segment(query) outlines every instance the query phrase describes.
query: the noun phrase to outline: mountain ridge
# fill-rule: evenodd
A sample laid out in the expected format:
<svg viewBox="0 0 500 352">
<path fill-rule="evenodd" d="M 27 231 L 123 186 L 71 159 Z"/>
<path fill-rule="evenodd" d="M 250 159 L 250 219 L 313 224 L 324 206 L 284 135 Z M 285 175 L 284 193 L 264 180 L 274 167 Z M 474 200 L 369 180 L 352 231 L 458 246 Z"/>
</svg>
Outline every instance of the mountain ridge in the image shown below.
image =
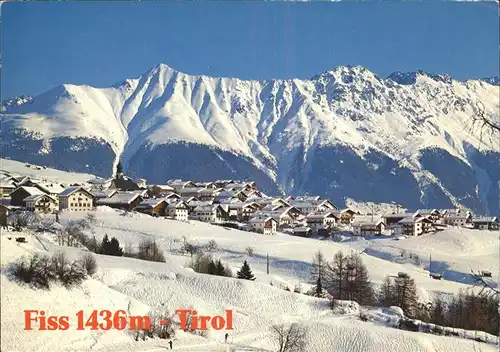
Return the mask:
<svg viewBox="0 0 500 352">
<path fill-rule="evenodd" d="M 266 191 L 294 193 L 301 192 L 318 192 L 341 201 L 358 187 L 364 200 L 387 201 L 386 197 L 377 190 L 375 198 L 370 199 L 370 186 L 393 193 L 384 183 L 389 180 L 399 187 L 398 193 L 409 189 L 413 196 L 407 198 L 408 206 L 421 206 L 461 204 L 489 214 L 498 202 L 492 193 L 497 189 L 500 173 L 494 166 L 482 168 L 475 158 L 487 158 L 481 163 L 492 164 L 498 159 L 500 147 L 493 141 L 482 138 L 474 126 L 468 126 L 471 117 L 481 112 L 494 119 L 499 107 L 497 87 L 482 79 L 458 81 L 447 75 L 430 74 L 420 70 L 408 73 L 394 72 L 385 79 L 361 66 L 340 66 L 307 79 L 247 80 L 190 75 L 177 71 L 165 64 L 158 64 L 138 77 L 124 80 L 108 88 L 71 85 L 62 85 L 19 104 L 11 104 L 2 115 L 2 146 L 11 157 L 28 158 L 44 155 L 49 159 L 58 154 L 64 160 L 70 159 L 75 148 L 91 167 L 97 154 L 101 170 L 89 170 L 109 176 L 120 157 L 130 172 L 157 182 L 174 177 L 198 178 L 211 176 L 256 177 L 269 186 Z M 444 160 L 467 178 L 468 190 L 464 193 L 456 189 L 455 181 L 447 179 L 435 162 L 436 158 Z M 186 162 L 179 163 L 175 155 L 181 156 L 206 171 L 202 175 Z M 203 168 L 197 155 L 202 155 L 213 168 Z M 177 166 L 175 171 L 165 165 L 161 155 Z M 360 187 L 350 183 L 353 177 L 364 186 Z M 360 175 L 352 176 L 352 172 L 372 175 L 366 179 Z M 22 137 L 33 132 L 37 132 L 35 137 Z M 59 151 L 50 147 L 60 142 Z M 315 185 L 323 182 L 324 191 Z M 351 166 L 346 169 L 340 161 Z M 396 201 L 403 196 L 393 195 Z"/>
</svg>

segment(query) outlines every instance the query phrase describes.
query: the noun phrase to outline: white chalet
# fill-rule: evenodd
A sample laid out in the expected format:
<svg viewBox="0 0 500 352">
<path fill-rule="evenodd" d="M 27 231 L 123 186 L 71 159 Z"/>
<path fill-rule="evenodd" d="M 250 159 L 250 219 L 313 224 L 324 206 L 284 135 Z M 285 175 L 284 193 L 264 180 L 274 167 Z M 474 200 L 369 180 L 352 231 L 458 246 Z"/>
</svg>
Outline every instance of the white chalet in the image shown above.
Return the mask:
<svg viewBox="0 0 500 352">
<path fill-rule="evenodd" d="M 187 204 L 183 201 L 174 198 L 170 202 L 165 208 L 165 216 L 172 219 L 180 221 L 187 221 L 188 219 L 188 212 L 189 208 Z"/>
<path fill-rule="evenodd" d="M 352 225 L 354 235 L 358 236 L 375 235 L 381 235 L 385 230 L 385 224 L 383 220 L 379 218 L 372 219 L 370 215 L 366 217 L 356 217 L 353 222 Z"/>
<path fill-rule="evenodd" d="M 82 187 L 75 186 L 67 188 L 58 195 L 59 199 L 59 210 L 82 211 L 87 211 L 91 210 L 94 206 L 94 199 L 93 195 Z"/>
<path fill-rule="evenodd" d="M 55 198 L 46 194 L 38 194 L 36 195 L 31 195 L 25 198 L 24 201 L 26 205 L 26 210 L 39 213 L 52 213 L 57 210 L 57 206 Z"/>
<path fill-rule="evenodd" d="M 498 230 L 500 227 L 500 223 L 498 218 L 496 217 L 478 217 L 472 220 L 472 221 L 474 228 L 474 229 L 485 230 Z"/>
<path fill-rule="evenodd" d="M 249 224 L 253 230 L 264 234 L 267 235 L 272 235 L 276 233 L 277 227 L 277 221 L 271 217 L 254 217 L 249 220 Z"/>
<path fill-rule="evenodd" d="M 191 219 L 205 222 L 214 223 L 219 223 L 223 222 L 225 216 L 225 212 L 223 208 L 222 208 L 220 204 L 212 204 L 210 205 L 204 205 L 198 206 L 191 211 L 190 217 Z"/>
<path fill-rule="evenodd" d="M 448 215 L 444 217 L 444 223 L 448 225 L 455 226 L 463 227 L 470 223 L 473 217 L 469 214 L 463 213 L 460 214 L 454 215 Z"/>
<path fill-rule="evenodd" d="M 335 215 L 333 211 L 323 211 L 319 212 L 313 212 L 307 215 L 306 218 L 307 226 L 315 230 L 324 229 L 331 227 L 336 225 L 336 224 L 339 219 L 337 215 Z"/>
<path fill-rule="evenodd" d="M 432 226 L 432 221 L 426 217 L 417 216 L 417 217 L 410 216 L 405 218 L 404 218 L 399 221 L 394 225 L 391 228 L 394 235 L 419 236 L 429 231 Z"/>
</svg>

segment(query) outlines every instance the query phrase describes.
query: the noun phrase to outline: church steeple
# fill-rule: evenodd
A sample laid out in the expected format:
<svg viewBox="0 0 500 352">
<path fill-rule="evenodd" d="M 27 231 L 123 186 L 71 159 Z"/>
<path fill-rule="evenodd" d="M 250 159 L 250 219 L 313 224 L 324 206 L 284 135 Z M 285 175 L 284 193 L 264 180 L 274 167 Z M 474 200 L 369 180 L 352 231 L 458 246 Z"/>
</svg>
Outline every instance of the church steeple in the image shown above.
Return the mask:
<svg viewBox="0 0 500 352">
<path fill-rule="evenodd" d="M 123 178 L 123 169 L 120 161 L 119 161 L 116 167 L 116 178 L 119 179 Z"/>
</svg>

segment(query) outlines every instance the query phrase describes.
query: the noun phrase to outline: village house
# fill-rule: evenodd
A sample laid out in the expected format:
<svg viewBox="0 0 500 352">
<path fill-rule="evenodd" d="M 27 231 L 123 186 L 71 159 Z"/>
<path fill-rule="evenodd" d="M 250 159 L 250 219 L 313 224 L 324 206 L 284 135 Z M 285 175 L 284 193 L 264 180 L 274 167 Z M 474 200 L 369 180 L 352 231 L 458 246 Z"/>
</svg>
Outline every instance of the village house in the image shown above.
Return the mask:
<svg viewBox="0 0 500 352">
<path fill-rule="evenodd" d="M 168 204 L 165 199 L 158 198 L 155 198 L 151 199 L 146 199 L 141 202 L 136 208 L 137 211 L 143 213 L 148 214 L 154 216 L 161 216 L 165 215 L 165 211 Z"/>
<path fill-rule="evenodd" d="M 34 187 L 24 186 L 22 186 L 17 188 L 11 193 L 10 194 L 10 205 L 15 206 L 19 206 L 24 207 L 27 205 L 24 201 L 24 199 L 28 197 L 28 196 L 46 194 L 38 188 Z"/>
<path fill-rule="evenodd" d="M 459 213 L 461 214 L 453 215 L 448 215 L 444 217 L 444 222 L 446 225 L 464 227 L 468 224 L 470 224 L 472 220 L 472 218 L 471 214 L 463 213 Z"/>
<path fill-rule="evenodd" d="M 433 222 L 433 223 L 438 224 L 442 223 L 444 217 L 442 213 L 436 209 L 420 209 L 416 212 L 421 216 L 426 217 Z"/>
<path fill-rule="evenodd" d="M 2 204 L 0 204 L 0 226 L 6 227 L 8 224 L 8 219 L 10 208 L 9 206 Z"/>
<path fill-rule="evenodd" d="M 96 204 L 99 206 L 107 206 L 112 208 L 123 209 L 129 211 L 133 210 L 144 200 L 139 194 L 131 192 L 119 191 L 112 196 L 108 198 L 104 198 L 97 201 Z"/>
<path fill-rule="evenodd" d="M 151 196 L 156 196 L 156 197 L 168 194 L 172 192 L 174 192 L 174 188 L 168 185 L 154 185 L 149 188 Z"/>
<path fill-rule="evenodd" d="M 173 200 L 178 200 L 178 201 L 182 199 L 182 197 L 178 194 L 174 192 L 170 192 L 162 196 L 162 198 L 168 200 L 168 201 Z"/>
<path fill-rule="evenodd" d="M 135 184 L 140 188 L 147 188 L 147 180 L 141 178 L 137 178 L 139 179 L 134 180 Z"/>
<path fill-rule="evenodd" d="M 26 209 L 33 212 L 49 214 L 54 212 L 58 208 L 56 203 L 56 199 L 46 194 L 38 194 L 36 195 L 32 195 L 25 198 L 24 201 L 26 205 Z"/>
<path fill-rule="evenodd" d="M 11 177 L 6 177 L 8 178 L 4 178 L 0 179 L 0 196 L 1 198 L 8 197 L 11 192 L 12 192 L 17 188 L 14 179 Z"/>
<path fill-rule="evenodd" d="M 258 232 L 262 233 L 266 235 L 272 235 L 276 233 L 277 229 L 277 221 L 271 217 L 252 217 L 248 222 L 251 227 L 252 230 Z"/>
<path fill-rule="evenodd" d="M 214 200 L 215 202 L 222 203 L 227 201 L 233 199 L 244 202 L 247 198 L 247 195 L 241 190 L 222 190 L 221 192 L 217 194 Z"/>
<path fill-rule="evenodd" d="M 181 197 L 186 198 L 193 197 L 197 197 L 198 199 L 199 192 L 204 188 L 192 187 L 187 187 L 185 188 L 177 189 L 176 191 Z"/>
<path fill-rule="evenodd" d="M 85 188 L 92 196 L 94 201 L 93 206 L 95 207 L 97 201 L 104 198 L 108 198 L 114 195 L 118 191 L 115 189 L 110 189 L 99 187 L 94 187 L 90 188 Z"/>
<path fill-rule="evenodd" d="M 417 217 L 409 216 L 399 221 L 391 227 L 392 233 L 395 235 L 415 236 L 419 236 L 423 234 L 428 232 L 432 227 L 432 221 L 425 217 Z"/>
<path fill-rule="evenodd" d="M 383 219 L 368 220 L 366 219 L 361 221 L 354 220 L 352 226 L 354 235 L 359 236 L 378 235 L 382 235 L 385 230 L 385 225 Z"/>
<path fill-rule="evenodd" d="M 255 212 L 261 209 L 261 208 L 258 204 L 253 202 L 248 202 L 250 203 L 230 203 L 229 205 L 229 209 L 236 209 L 237 211 L 237 220 L 240 221 L 247 221 L 252 217 Z"/>
<path fill-rule="evenodd" d="M 63 186 L 56 182 L 42 182 L 38 183 L 35 183 L 33 186 L 40 189 L 40 190 L 49 195 L 53 198 L 55 199 L 57 206 L 59 201 L 58 196 L 59 194 L 64 191 L 65 188 Z"/>
<path fill-rule="evenodd" d="M 346 225 L 352 224 L 354 220 L 355 216 L 361 214 L 357 211 L 347 208 L 345 209 L 341 209 L 343 210 L 336 212 L 336 214 L 340 219 L 340 223 Z"/>
<path fill-rule="evenodd" d="M 185 202 L 189 208 L 189 212 L 192 212 L 196 207 L 203 206 L 208 206 L 214 204 L 214 201 L 209 200 L 205 201 L 198 200 L 197 198 L 193 197 L 189 198 L 191 199 L 185 200 Z"/>
<path fill-rule="evenodd" d="M 315 212 L 311 213 L 306 216 L 306 220 L 307 226 L 311 227 L 314 230 L 327 229 L 335 226 L 339 218 L 331 211 L 325 211 L 321 212 Z"/>
<path fill-rule="evenodd" d="M 171 180 L 167 181 L 167 185 L 173 188 L 175 192 L 177 192 L 182 189 L 187 188 L 197 188 L 195 183 L 191 181 L 186 181 L 177 179 L 175 180 Z"/>
<path fill-rule="evenodd" d="M 165 210 L 165 217 L 173 219 L 179 221 L 186 221 L 188 220 L 189 210 L 188 206 L 184 201 L 173 198 L 166 207 Z"/>
<path fill-rule="evenodd" d="M 212 188 L 203 188 L 199 190 L 197 195 L 196 196 L 198 199 L 203 201 L 206 200 L 214 200 L 223 190 L 224 189 Z"/>
<path fill-rule="evenodd" d="M 302 226 L 301 227 L 297 227 L 293 228 L 293 233 L 295 236 L 306 237 L 310 237 L 313 233 L 312 229 L 310 227 L 306 227 Z"/>
<path fill-rule="evenodd" d="M 499 219 L 496 217 L 477 217 L 479 218 L 474 218 L 472 221 L 474 228 L 474 229 L 485 230 L 497 230 L 500 228 Z"/>
<path fill-rule="evenodd" d="M 386 226 L 386 227 L 390 228 L 391 227 L 403 219 L 412 217 L 411 218 L 419 217 L 421 216 L 417 213 L 394 213 L 390 214 L 387 214 L 383 215 L 384 222 Z"/>
<path fill-rule="evenodd" d="M 59 210 L 80 211 L 90 211 L 95 206 L 94 201 L 93 195 L 82 187 L 77 186 L 67 188 L 61 192 L 58 196 L 59 200 L 58 204 Z"/>
<path fill-rule="evenodd" d="M 293 207 L 282 208 L 280 205 L 273 206 L 269 205 L 254 213 L 254 217 L 272 217 L 277 221 L 278 227 L 282 228 L 283 227 L 290 226 L 294 221 L 300 214 L 299 210 Z M 265 209 L 268 207 L 276 209 Z"/>
<path fill-rule="evenodd" d="M 223 208 L 218 204 L 213 204 L 211 205 L 199 206 L 193 209 L 192 213 L 190 215 L 190 219 L 211 223 L 220 223 L 224 221 L 227 217 L 227 215 Z"/>
<path fill-rule="evenodd" d="M 194 182 L 196 187 L 210 189 L 215 189 L 220 188 L 222 187 L 217 187 L 214 182 Z"/>
</svg>

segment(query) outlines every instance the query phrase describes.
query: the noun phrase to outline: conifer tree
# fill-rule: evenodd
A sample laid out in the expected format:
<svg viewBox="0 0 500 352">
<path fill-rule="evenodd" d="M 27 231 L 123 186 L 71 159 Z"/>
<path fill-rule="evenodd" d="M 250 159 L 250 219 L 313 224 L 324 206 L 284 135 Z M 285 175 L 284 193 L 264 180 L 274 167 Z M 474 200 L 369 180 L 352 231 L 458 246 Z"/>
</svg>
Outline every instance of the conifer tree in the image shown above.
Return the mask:
<svg viewBox="0 0 500 352">
<path fill-rule="evenodd" d="M 240 271 L 237 272 L 237 278 L 241 279 L 252 280 L 252 281 L 256 279 L 255 278 L 253 274 L 249 265 L 246 260 L 245 260 L 240 270 Z"/>
<path fill-rule="evenodd" d="M 107 234 L 106 233 L 102 240 L 101 247 L 100 245 L 101 253 L 104 254 L 109 254 L 110 248 L 110 243 L 109 238 Z"/>
<path fill-rule="evenodd" d="M 226 271 L 224 267 L 224 266 L 220 260 L 217 260 L 216 264 L 215 262 L 215 275 L 221 276 L 225 276 L 226 275 Z"/>
<path fill-rule="evenodd" d="M 216 275 L 217 267 L 216 268 L 216 263 L 212 260 L 211 260 L 207 267 L 207 273 L 211 275 Z"/>
<path fill-rule="evenodd" d="M 327 264 L 325 259 L 320 250 L 314 254 L 313 259 L 313 265 L 311 271 L 311 283 L 315 284 L 314 291 L 315 297 L 322 297 L 323 292 L 323 285 L 326 269 Z"/>
<path fill-rule="evenodd" d="M 109 249 L 110 253 L 108 254 L 115 256 L 123 256 L 123 250 L 120 246 L 119 241 L 114 237 L 112 237 L 109 245 Z"/>
</svg>

